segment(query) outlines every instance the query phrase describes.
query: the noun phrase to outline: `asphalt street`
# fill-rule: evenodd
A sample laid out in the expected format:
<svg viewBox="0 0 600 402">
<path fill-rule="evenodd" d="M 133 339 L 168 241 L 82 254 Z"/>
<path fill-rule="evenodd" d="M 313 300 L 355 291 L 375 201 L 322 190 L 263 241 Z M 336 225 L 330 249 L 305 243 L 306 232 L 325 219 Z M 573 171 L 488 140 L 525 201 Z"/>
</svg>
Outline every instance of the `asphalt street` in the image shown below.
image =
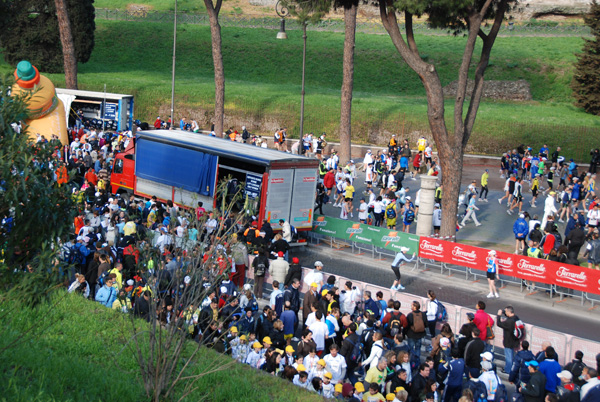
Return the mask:
<svg viewBox="0 0 600 402">
<path fill-rule="evenodd" d="M 493 313 L 509 304 L 514 306 L 517 314 L 523 321 L 549 329 L 593 340 L 599 339 L 600 317 L 600 309 L 591 308 L 589 301 L 581 307 L 579 299 L 567 298 L 560 302 L 558 297 L 550 299 L 548 294 L 543 291 L 531 294 L 525 289 L 522 293 L 518 286 L 510 285 L 500 291 L 501 295 L 500 299 L 485 299 L 488 292 L 485 278 L 480 282 L 474 282 L 457 273 L 451 276 L 441 274 L 435 268 L 425 271 L 421 268 L 410 272 L 413 265 L 409 264 L 403 268 L 402 283 L 406 288 L 405 292 L 425 296 L 428 289 L 434 289 L 440 300 L 467 307 L 473 308 L 478 300 L 484 300 L 489 304 L 488 312 Z M 514 238 L 512 227 L 518 214 L 508 215 L 506 204 L 500 205 L 497 200 L 503 195 L 504 179 L 500 178 L 497 166 L 466 166 L 463 171 L 462 190 L 475 179 L 479 187 L 481 175 L 486 168 L 490 170 L 489 187 L 489 202 L 478 202 L 478 219 L 483 225 L 477 228 L 471 221 L 457 233 L 457 240 L 505 251 L 514 251 Z M 298 256 L 303 266 L 311 266 L 314 261 L 321 260 L 325 266 L 324 271 L 381 286 L 390 287 L 395 277 L 390 267 L 391 257 L 384 260 L 374 260 L 370 254 L 360 255 L 357 250 L 355 255 L 350 248 L 336 250 L 323 243 L 318 246 L 311 245 L 300 250 L 294 250 L 294 256 Z M 523 191 L 525 203 L 522 211 L 529 211 L 530 215 L 543 215 L 543 198 L 538 200 L 536 209 L 530 206 L 531 194 L 526 183 Z M 359 172 L 354 184 L 356 189 L 355 206 L 366 188 L 364 184 L 364 173 Z M 416 180 L 406 179 L 403 183 L 414 200 L 416 192 L 420 187 L 420 181 L 417 176 Z M 326 215 L 338 217 L 341 210 L 330 204 L 322 208 Z M 416 231 L 416 221 L 411 228 L 411 234 Z M 351 220 L 358 221 L 357 212 Z M 564 224 L 560 224 L 559 230 L 564 230 Z"/>
</svg>

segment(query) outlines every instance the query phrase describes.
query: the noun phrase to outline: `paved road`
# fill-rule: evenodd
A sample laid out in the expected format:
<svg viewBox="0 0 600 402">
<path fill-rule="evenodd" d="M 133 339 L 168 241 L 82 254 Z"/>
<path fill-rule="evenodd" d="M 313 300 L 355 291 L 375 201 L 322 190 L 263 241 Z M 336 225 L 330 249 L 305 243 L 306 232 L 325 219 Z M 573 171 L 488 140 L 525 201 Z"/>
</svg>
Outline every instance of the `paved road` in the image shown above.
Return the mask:
<svg viewBox="0 0 600 402">
<path fill-rule="evenodd" d="M 479 188 L 481 175 L 486 168 L 490 170 L 488 202 L 478 202 L 477 206 L 481 209 L 477 213 L 478 220 L 484 225 L 475 228 L 473 221 L 469 221 L 464 228 L 457 232 L 457 239 L 461 241 L 481 243 L 486 242 L 494 245 L 499 250 L 510 252 L 514 251 L 515 243 L 512 227 L 518 216 L 515 209 L 513 215 L 508 215 L 506 204 L 499 205 L 498 201 L 504 194 L 503 189 L 505 179 L 500 178 L 497 166 L 475 166 L 471 165 L 463 167 L 462 185 L 463 192 L 472 180 L 476 180 Z M 535 208 L 528 205 L 532 197 L 528 185 L 524 184 L 523 190 L 524 198 L 523 211 L 528 211 L 531 216 L 537 214 L 541 218 L 543 214 L 544 196 L 538 196 L 537 206 Z M 356 189 L 355 202 L 355 210 L 365 188 L 363 172 L 358 172 L 358 177 L 355 181 L 354 185 Z M 403 181 L 403 185 L 410 189 L 408 193 L 412 198 L 414 203 L 416 193 L 420 187 L 420 180 L 417 176 L 416 181 L 408 178 Z M 340 209 L 329 204 L 323 207 L 324 215 L 339 217 Z M 416 232 L 416 222 L 411 225 L 411 234 Z M 358 221 L 358 213 L 354 213 L 354 217 L 348 219 Z M 559 230 L 563 232 L 566 224 L 559 224 Z M 464 212 L 464 207 L 458 210 Z"/>
</svg>

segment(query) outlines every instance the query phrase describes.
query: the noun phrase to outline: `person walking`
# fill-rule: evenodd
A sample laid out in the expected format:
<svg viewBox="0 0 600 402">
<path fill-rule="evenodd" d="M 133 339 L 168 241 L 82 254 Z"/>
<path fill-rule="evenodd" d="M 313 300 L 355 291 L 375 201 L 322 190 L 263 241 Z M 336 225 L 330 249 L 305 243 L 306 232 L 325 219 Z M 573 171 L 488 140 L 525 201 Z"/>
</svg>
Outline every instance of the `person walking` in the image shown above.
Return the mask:
<svg viewBox="0 0 600 402">
<path fill-rule="evenodd" d="M 538 370 L 539 364 L 535 359 L 524 364 L 528 367 L 531 376 L 527 384 L 522 384 L 518 386 L 518 390 L 524 397 L 525 402 L 543 402 L 545 395 L 546 381 L 546 377 Z"/>
<path fill-rule="evenodd" d="M 557 213 L 557 209 L 555 205 L 555 201 L 554 197 L 556 193 L 554 191 L 550 191 L 546 198 L 545 203 L 543 221 L 542 219 L 541 229 L 544 230 L 546 229 L 546 225 L 548 221 L 548 217 Z"/>
<path fill-rule="evenodd" d="M 414 260 L 416 253 L 413 253 L 413 256 L 409 259 L 405 256 L 409 249 L 408 247 L 401 247 L 399 252 L 396 255 L 394 260 L 391 265 L 391 267 L 396 277 L 393 284 L 390 289 L 396 291 L 405 289 L 405 287 L 401 285 L 401 280 L 400 267 L 406 263 L 410 263 Z"/>
<path fill-rule="evenodd" d="M 526 238 L 529 232 L 529 226 L 525 219 L 525 214 L 520 214 L 518 218 L 513 225 L 513 232 L 515 235 L 516 244 L 515 245 L 515 254 L 520 254 L 524 249 L 526 244 L 525 243 Z"/>
<path fill-rule="evenodd" d="M 476 201 L 476 197 L 475 195 L 471 195 L 471 196 L 468 203 L 467 212 L 459 225 L 462 229 L 465 225 L 466 221 L 470 218 L 472 218 L 475 223 L 475 226 L 481 226 L 481 224 L 477 219 L 477 217 L 475 211 L 480 209 L 475 205 Z"/>
<path fill-rule="evenodd" d="M 496 275 L 497 271 L 498 263 L 496 256 L 496 250 L 491 250 L 488 254 L 488 256 L 486 260 L 487 264 L 487 272 L 486 274 L 488 282 L 490 292 L 487 296 L 487 298 L 494 298 L 492 297 L 500 298 L 496 288 L 495 283 Z"/>
<path fill-rule="evenodd" d="M 480 201 L 488 202 L 487 195 L 488 197 L 488 187 L 489 171 L 490 170 L 486 169 L 485 170 L 481 177 L 481 188 L 478 201 L 479 200 Z"/>
</svg>

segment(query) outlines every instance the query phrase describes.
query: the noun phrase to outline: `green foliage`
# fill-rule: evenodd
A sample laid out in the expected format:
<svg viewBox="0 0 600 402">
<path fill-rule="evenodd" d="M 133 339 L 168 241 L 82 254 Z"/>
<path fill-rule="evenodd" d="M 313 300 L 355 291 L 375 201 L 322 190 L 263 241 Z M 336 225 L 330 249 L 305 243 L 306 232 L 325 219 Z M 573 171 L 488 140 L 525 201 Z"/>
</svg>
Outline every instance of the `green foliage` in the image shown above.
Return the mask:
<svg viewBox="0 0 600 402">
<path fill-rule="evenodd" d="M 24 306 L 15 299 L 3 305 L 3 309 L 18 312 L 19 320 L 8 320 L 4 312 L 0 314 L 0 401 L 20 402 L 41 401 L 104 401 L 137 402 L 147 400 L 139 376 L 139 368 L 126 345 L 132 334 L 129 319 L 121 313 L 105 308 L 97 303 L 86 300 L 78 295 L 59 292 L 52 297 L 51 304 L 43 304 L 34 309 Z M 198 401 L 209 392 L 209 401 L 235 401 L 316 402 L 324 399 L 277 378 L 254 370 L 245 365 L 236 364 L 227 371 L 210 374 L 200 379 L 199 388 L 185 400 Z M 211 369 L 209 363 L 216 362 L 215 366 L 231 361 L 229 357 L 219 356 L 211 350 L 202 349 L 191 370 L 198 371 Z M 26 332 L 32 325 L 44 329 L 32 337 Z M 20 338 L 25 339 L 14 347 L 4 350 L 5 346 Z M 139 325 L 142 330 L 148 329 L 149 325 L 140 321 Z"/>
<path fill-rule="evenodd" d="M 314 24 L 321 20 L 326 13 L 332 8 L 332 4 L 330 0 L 283 0 L 282 4 L 287 7 L 291 15 L 295 16 L 301 24 L 306 24 L 310 23 Z"/>
<path fill-rule="evenodd" d="M 600 115 L 600 6 L 596 0 L 592 0 L 589 13 L 584 17 L 584 21 L 591 29 L 594 39 L 584 39 L 583 52 L 577 55 L 577 61 L 572 83 L 573 95 L 575 99 L 575 105 L 583 109 L 588 113 L 596 115 Z"/>
<path fill-rule="evenodd" d="M 14 67 L 22 59 L 27 59 L 41 71 L 54 72 L 62 72 L 64 68 L 62 50 L 54 1 L 40 0 L 1 0 L 0 14 L 11 17 L 1 25 L 3 28 L 0 32 L 0 43 L 2 47 L 5 60 Z M 67 6 L 76 56 L 79 62 L 85 63 L 89 60 L 94 46 L 95 14 L 93 0 L 67 0 Z"/>
<path fill-rule="evenodd" d="M 25 107 L 26 98 L 11 98 L 7 93 L 10 82 L 7 77 L 0 85 L 0 175 L 2 179 L 0 193 L 0 217 L 13 219 L 12 226 L 3 228 L 0 234 L 0 242 L 4 258 L 0 261 L 0 286 L 5 290 L 10 289 L 22 299 L 34 304 L 45 298 L 59 279 L 59 272 L 54 263 L 55 252 L 52 248 L 58 238 L 65 238 L 74 214 L 74 205 L 67 188 L 59 188 L 54 185 L 53 171 L 48 168 L 56 143 L 36 144 L 29 143 L 27 132 L 17 133 L 11 123 L 26 120 L 28 113 Z M 22 273 L 26 268 L 31 275 Z"/>
</svg>

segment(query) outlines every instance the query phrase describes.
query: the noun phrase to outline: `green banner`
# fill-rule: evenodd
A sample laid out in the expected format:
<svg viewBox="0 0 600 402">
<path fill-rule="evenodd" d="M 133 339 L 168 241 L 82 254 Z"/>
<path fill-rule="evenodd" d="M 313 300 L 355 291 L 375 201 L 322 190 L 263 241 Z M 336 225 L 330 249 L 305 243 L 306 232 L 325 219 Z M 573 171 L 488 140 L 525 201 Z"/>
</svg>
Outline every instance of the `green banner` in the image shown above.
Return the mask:
<svg viewBox="0 0 600 402">
<path fill-rule="evenodd" d="M 419 236 L 399 231 L 391 230 L 386 228 L 373 226 L 321 215 L 315 215 L 313 222 L 313 232 L 347 241 L 353 241 L 359 243 L 367 244 L 395 252 L 399 252 L 401 247 L 409 247 L 409 254 L 418 253 L 419 245 Z"/>
</svg>

